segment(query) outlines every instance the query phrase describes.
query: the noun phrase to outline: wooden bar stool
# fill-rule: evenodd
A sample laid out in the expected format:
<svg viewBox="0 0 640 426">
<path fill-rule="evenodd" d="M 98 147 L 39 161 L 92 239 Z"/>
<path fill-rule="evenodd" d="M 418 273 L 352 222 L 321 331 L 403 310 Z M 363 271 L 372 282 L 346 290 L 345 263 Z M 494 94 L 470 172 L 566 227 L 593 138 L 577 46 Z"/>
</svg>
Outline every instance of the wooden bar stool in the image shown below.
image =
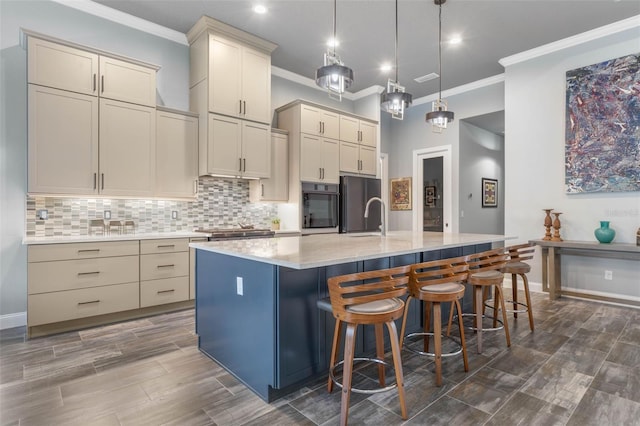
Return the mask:
<svg viewBox="0 0 640 426">
<path fill-rule="evenodd" d="M 510 246 L 505 249 L 509 256 L 506 264 L 502 269 L 502 273 L 511 274 L 512 280 L 512 299 L 505 302 L 513 305 L 513 309 L 506 312 L 512 312 L 516 319 L 518 313 L 528 313 L 529 323 L 531 331 L 534 331 L 534 323 L 528 281 L 526 274 L 530 272 L 531 266 L 524 261 L 532 259 L 535 251 L 535 244 L 531 243 L 525 243 L 523 244 Z M 524 291 L 526 300 L 526 303 L 518 302 L 517 290 L 518 276 L 522 278 Z"/>
<path fill-rule="evenodd" d="M 510 347 L 510 339 L 504 298 L 503 293 L 503 280 L 504 276 L 502 269 L 506 263 L 508 256 L 503 248 L 497 248 L 469 255 L 468 263 L 469 265 L 469 274 L 466 282 L 473 287 L 474 296 L 473 299 L 474 314 L 464 314 L 464 316 L 473 316 L 475 325 L 473 328 L 477 334 L 477 347 L 478 353 L 482 353 L 482 333 L 483 331 L 482 320 L 484 316 L 484 303 L 485 295 L 493 286 L 495 303 L 493 305 L 493 328 L 483 329 L 486 331 L 494 331 L 504 328 L 506 338 L 507 346 Z M 498 307 L 502 310 L 503 321 L 497 319 Z M 497 323 L 503 324 L 498 328 Z"/>
<path fill-rule="evenodd" d="M 342 388 L 340 424 L 347 425 L 349 402 L 351 392 L 362 393 L 375 393 L 397 388 L 398 392 L 402 419 L 407 420 L 402 365 L 397 331 L 394 321 L 403 316 L 404 302 L 399 298 L 407 293 L 409 266 L 337 276 L 328 279 L 328 286 L 333 316 L 336 320 L 330 363 L 328 389 L 331 393 L 333 383 Z M 371 390 L 352 388 L 353 360 L 376 362 L 378 366 L 380 388 Z M 356 331 L 359 324 L 375 326 L 376 346 L 376 358 L 355 358 Z M 388 365 L 384 360 L 383 325 L 386 325 L 389 333 L 394 367 L 396 375 L 396 383 L 385 387 L 384 366 Z M 343 361 L 337 362 L 342 327 L 342 323 L 346 324 L 344 355 Z M 334 370 L 343 364 L 343 380 L 340 384 L 335 377 Z"/>
<path fill-rule="evenodd" d="M 459 300 L 464 297 L 465 287 L 462 283 L 467 279 L 468 273 L 467 256 L 453 258 L 430 261 L 412 265 L 410 273 L 409 288 L 409 295 L 405 303 L 405 311 L 401 330 L 400 345 L 406 349 L 419 354 L 434 357 L 435 361 L 436 379 L 437 387 L 442 385 L 442 357 L 454 356 L 462 353 L 465 373 L 469 371 L 461 306 Z M 460 348 L 450 353 L 442 353 L 442 340 L 441 303 L 451 302 L 451 307 L 446 337 L 449 337 L 454 306 L 457 312 L 460 335 Z M 405 327 L 411 299 L 423 300 L 426 304 L 425 311 L 424 329 L 423 333 L 411 333 L 405 336 Z M 403 345 L 406 338 L 410 338 L 416 336 L 423 336 L 423 351 L 417 351 Z M 434 342 L 434 353 L 429 353 L 429 336 L 433 336 Z M 433 308 L 433 332 L 430 332 L 431 328 L 430 319 Z"/>
</svg>

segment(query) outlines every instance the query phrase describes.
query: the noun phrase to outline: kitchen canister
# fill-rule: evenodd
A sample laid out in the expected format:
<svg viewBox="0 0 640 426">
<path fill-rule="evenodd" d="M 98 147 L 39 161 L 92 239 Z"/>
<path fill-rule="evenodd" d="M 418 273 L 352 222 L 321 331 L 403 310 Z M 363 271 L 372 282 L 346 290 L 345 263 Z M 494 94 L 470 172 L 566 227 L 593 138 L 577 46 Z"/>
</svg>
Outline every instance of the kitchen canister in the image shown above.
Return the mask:
<svg viewBox="0 0 640 426">
<path fill-rule="evenodd" d="M 594 234 L 597 240 L 601 243 L 611 243 L 615 237 L 615 230 L 609 227 L 609 221 L 600 221 L 600 228 L 595 229 Z"/>
</svg>

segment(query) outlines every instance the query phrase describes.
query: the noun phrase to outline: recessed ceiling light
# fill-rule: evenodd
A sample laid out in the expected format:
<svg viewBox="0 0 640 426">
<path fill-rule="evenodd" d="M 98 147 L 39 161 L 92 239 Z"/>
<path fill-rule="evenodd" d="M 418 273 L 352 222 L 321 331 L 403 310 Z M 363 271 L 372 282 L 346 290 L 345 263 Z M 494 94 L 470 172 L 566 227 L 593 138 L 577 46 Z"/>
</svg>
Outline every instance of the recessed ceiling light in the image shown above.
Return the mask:
<svg viewBox="0 0 640 426">
<path fill-rule="evenodd" d="M 328 47 L 338 47 L 340 44 L 339 40 L 332 38 L 330 38 L 326 43 Z"/>
<path fill-rule="evenodd" d="M 456 34 L 457 35 L 453 35 L 449 40 L 449 44 L 454 45 L 459 44 L 462 42 L 462 38 L 460 35 Z"/>
<path fill-rule="evenodd" d="M 392 64 L 388 63 L 385 63 L 381 65 L 380 69 L 384 72 L 388 72 L 392 70 Z"/>
<path fill-rule="evenodd" d="M 264 5 L 260 4 L 256 5 L 255 5 L 253 9 L 254 12 L 260 14 L 264 14 L 266 13 L 268 9 Z"/>
</svg>

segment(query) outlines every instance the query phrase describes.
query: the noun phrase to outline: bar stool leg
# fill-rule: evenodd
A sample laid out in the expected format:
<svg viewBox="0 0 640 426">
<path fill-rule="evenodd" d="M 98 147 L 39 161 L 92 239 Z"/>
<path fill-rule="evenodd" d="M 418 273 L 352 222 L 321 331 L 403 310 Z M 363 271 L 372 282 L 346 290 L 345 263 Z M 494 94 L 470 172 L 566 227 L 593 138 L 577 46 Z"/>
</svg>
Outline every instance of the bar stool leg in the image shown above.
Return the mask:
<svg viewBox="0 0 640 426">
<path fill-rule="evenodd" d="M 340 426 L 346 426 L 348 417 L 349 404 L 352 382 L 352 373 L 355 348 L 355 342 L 357 325 L 349 323 L 346 328 L 344 354 L 343 375 L 341 405 Z"/>
<path fill-rule="evenodd" d="M 432 302 L 425 302 L 425 312 L 423 332 L 425 333 L 429 333 L 431 328 L 431 316 Z M 423 352 L 429 352 L 429 336 L 425 334 L 423 337 Z"/>
<path fill-rule="evenodd" d="M 386 323 L 389 331 L 393 359 L 396 376 L 396 380 L 398 392 L 399 402 L 401 410 L 401 418 L 406 421 L 407 418 L 407 412 L 406 408 L 404 384 L 403 373 L 399 343 L 397 337 L 398 335 L 394 320 Z"/>
<path fill-rule="evenodd" d="M 517 318 L 518 314 L 516 311 L 518 309 L 517 296 L 518 291 L 517 290 L 517 274 L 511 274 L 512 276 L 512 298 L 513 302 L 514 318 Z"/>
<path fill-rule="evenodd" d="M 376 355 L 379 360 L 384 360 L 384 349 L 383 324 L 375 324 L 376 351 Z M 385 368 L 383 364 L 378 364 L 378 370 L 379 382 L 381 387 L 385 387 Z"/>
<path fill-rule="evenodd" d="M 442 329 L 441 324 L 441 310 L 440 303 L 434 301 L 433 305 L 434 327 L 433 335 L 434 339 L 434 351 L 436 379 L 436 385 L 441 387 L 442 383 L 442 350 L 441 333 Z"/>
<path fill-rule="evenodd" d="M 511 344 L 510 339 L 510 335 L 508 325 L 506 308 L 502 288 L 499 286 L 495 286 L 496 301 L 499 298 L 502 311 L 503 322 L 507 345 L 509 348 Z M 497 306 L 497 303 L 494 303 L 494 306 Z"/>
<path fill-rule="evenodd" d="M 464 371 L 467 372 L 469 371 L 468 360 L 466 348 L 466 343 L 465 338 L 462 312 L 460 304 L 458 300 L 454 301 L 457 313 L 459 330 L 462 349 L 464 366 Z M 453 305 L 451 308 L 451 312 L 453 312 Z"/>
<path fill-rule="evenodd" d="M 402 349 L 403 346 L 405 336 L 406 326 L 406 325 L 409 309 L 410 302 L 412 298 L 410 295 L 406 298 L 404 312 L 403 318 L 399 340 L 399 344 Z"/>
<path fill-rule="evenodd" d="M 342 326 L 342 322 L 336 319 L 334 333 L 332 348 L 330 361 L 329 366 L 330 369 L 336 364 L 339 345 L 341 334 Z M 332 393 L 334 383 L 329 374 L 327 386 L 328 393 Z"/>
<path fill-rule="evenodd" d="M 527 307 L 527 312 L 528 314 L 530 327 L 531 331 L 534 331 L 534 324 L 532 311 L 532 307 L 529 290 L 528 281 L 526 274 L 522 274 L 523 284 L 526 299 Z"/>
<path fill-rule="evenodd" d="M 483 291 L 482 286 L 474 286 L 475 316 L 476 329 L 477 341 L 477 349 L 478 353 L 482 353 L 482 326 L 483 300 Z"/>
</svg>

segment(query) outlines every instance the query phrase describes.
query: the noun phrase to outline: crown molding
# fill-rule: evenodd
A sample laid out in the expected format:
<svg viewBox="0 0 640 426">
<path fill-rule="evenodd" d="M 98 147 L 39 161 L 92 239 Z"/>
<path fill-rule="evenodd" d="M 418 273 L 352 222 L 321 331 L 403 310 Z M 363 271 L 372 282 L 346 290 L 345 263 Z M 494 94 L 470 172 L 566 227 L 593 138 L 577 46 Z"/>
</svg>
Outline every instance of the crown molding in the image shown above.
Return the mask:
<svg viewBox="0 0 640 426">
<path fill-rule="evenodd" d="M 185 34 L 179 32 L 151 22 L 88 0 L 52 0 L 52 1 L 77 10 L 127 26 L 132 28 L 188 46 L 187 38 Z"/>
<path fill-rule="evenodd" d="M 505 81 L 505 74 L 503 73 L 497 75 L 459 86 L 446 90 L 442 92 L 442 98 L 446 98 L 450 97 L 474 90 L 502 83 Z M 428 95 L 414 100 L 413 105 L 418 105 L 432 102 L 438 99 L 439 93 Z"/>
<path fill-rule="evenodd" d="M 500 59 L 499 63 L 504 67 L 510 66 L 519 63 L 556 52 L 607 36 L 632 29 L 636 28 L 640 28 L 640 14 L 632 17 L 576 35 L 516 54 Z"/>
</svg>

